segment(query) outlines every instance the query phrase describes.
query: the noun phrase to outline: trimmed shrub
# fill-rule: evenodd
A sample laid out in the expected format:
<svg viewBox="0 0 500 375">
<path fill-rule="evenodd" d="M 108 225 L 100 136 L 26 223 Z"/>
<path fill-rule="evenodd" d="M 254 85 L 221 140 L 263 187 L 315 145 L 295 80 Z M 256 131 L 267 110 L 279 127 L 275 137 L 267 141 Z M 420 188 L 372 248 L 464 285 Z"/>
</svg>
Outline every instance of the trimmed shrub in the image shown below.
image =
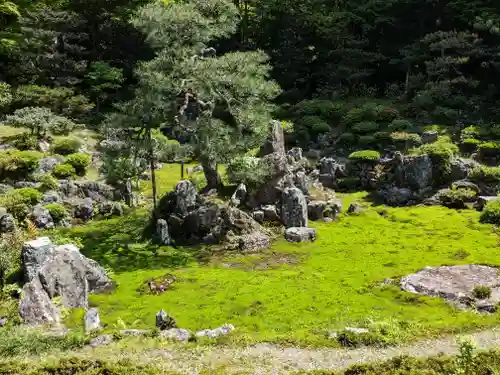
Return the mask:
<svg viewBox="0 0 500 375">
<path fill-rule="evenodd" d="M 481 165 L 476 167 L 470 172 L 468 177 L 471 181 L 475 182 L 492 183 L 500 183 L 500 167 L 489 167 Z"/>
<path fill-rule="evenodd" d="M 461 134 L 461 138 L 464 139 L 471 138 L 475 138 L 475 139 L 479 138 L 481 134 L 481 130 L 480 127 L 476 126 L 469 126 L 462 129 Z"/>
<path fill-rule="evenodd" d="M 326 132 L 330 131 L 330 127 L 328 123 L 322 118 L 318 116 L 306 116 L 297 120 L 297 124 L 299 127 L 307 129 L 313 137 Z"/>
<path fill-rule="evenodd" d="M 46 174 L 40 174 L 35 176 L 35 181 L 40 183 L 40 187 L 37 189 L 42 192 L 43 192 L 51 190 L 58 190 L 59 188 L 59 184 L 56 178 L 50 174 L 48 173 L 44 173 Z"/>
<path fill-rule="evenodd" d="M 30 207 L 38 203 L 42 200 L 42 194 L 35 189 L 31 188 L 23 188 L 19 189 L 15 189 L 8 192 L 2 197 L 0 199 L 0 206 L 5 207 L 9 213 L 10 213 L 20 221 L 24 220 L 30 212 Z"/>
<path fill-rule="evenodd" d="M 18 134 L 11 136 L 3 138 L 2 141 L 10 145 L 15 148 L 23 151 L 30 150 L 37 150 L 37 138 L 28 132 L 23 132 L 25 133 Z"/>
<path fill-rule="evenodd" d="M 324 119 L 329 120 L 334 120 L 338 121 L 340 119 L 341 115 L 344 105 L 340 103 L 335 103 L 328 100 L 313 99 L 311 100 L 304 100 L 296 104 L 292 109 L 295 114 L 302 116 L 318 116 Z"/>
<path fill-rule="evenodd" d="M 257 187 L 261 185 L 269 178 L 270 170 L 269 166 L 268 166 L 258 158 L 242 156 L 244 157 L 235 157 L 228 165 L 226 169 L 226 174 L 229 182 L 235 184 L 242 182 L 249 187 Z"/>
<path fill-rule="evenodd" d="M 483 143 L 478 146 L 479 156 L 482 159 L 496 158 L 500 156 L 500 143 L 494 142 L 486 142 L 484 143 Z"/>
<path fill-rule="evenodd" d="M 420 146 L 422 143 L 421 136 L 415 133 L 397 132 L 392 132 L 390 136 L 392 143 L 399 149 L 408 149 L 414 147 Z"/>
<path fill-rule="evenodd" d="M 353 108 L 347 112 L 347 113 L 342 119 L 345 124 L 350 125 L 356 124 L 360 122 L 367 121 L 376 121 L 379 113 L 383 107 L 378 105 L 374 103 L 366 103 L 359 107 Z"/>
<path fill-rule="evenodd" d="M 473 138 L 465 138 L 467 139 L 463 139 L 460 145 L 460 150 L 465 153 L 472 153 L 476 151 L 477 151 L 479 144 L 480 146 L 481 141 L 478 140 Z"/>
<path fill-rule="evenodd" d="M 391 133 L 383 131 L 379 131 L 381 132 L 377 132 L 373 135 L 378 141 L 386 143 L 390 141 L 391 141 Z"/>
<path fill-rule="evenodd" d="M 341 133 L 338 139 L 338 142 L 343 145 L 348 147 L 353 145 L 356 143 L 357 137 L 355 134 L 351 133 L 343 133 L 342 135 Z"/>
<path fill-rule="evenodd" d="M 481 213 L 480 218 L 480 222 L 483 223 L 487 223 L 491 224 L 500 225 L 500 201 L 496 200 L 498 201 L 494 201 L 488 202 Z"/>
<path fill-rule="evenodd" d="M 63 155 L 68 155 L 76 153 L 81 149 L 83 143 L 80 139 L 73 137 L 64 137 L 55 141 L 53 145 L 52 144 L 52 149 L 53 153 Z"/>
<path fill-rule="evenodd" d="M 370 162 L 368 163 L 378 162 L 380 159 L 380 154 L 378 151 L 370 150 L 360 150 L 362 151 L 358 151 L 351 153 L 348 157 L 350 161 L 358 163 L 363 163 Z"/>
<path fill-rule="evenodd" d="M 84 176 L 86 173 L 88 167 L 91 163 L 91 159 L 89 155 L 81 153 L 75 153 L 77 154 L 72 154 L 66 157 L 65 164 L 68 164 L 72 166 L 78 176 Z"/>
<path fill-rule="evenodd" d="M 363 121 L 352 126 L 351 129 L 354 133 L 371 133 L 377 131 L 379 128 L 379 124 L 373 121 Z"/>
<path fill-rule="evenodd" d="M 62 205 L 57 203 L 50 203 L 52 204 L 47 204 L 45 207 L 49 212 L 52 218 L 55 223 L 59 223 L 67 216 L 67 212 L 66 208 Z"/>
<path fill-rule="evenodd" d="M 412 151 L 418 155 L 427 155 L 431 158 L 433 166 L 433 178 L 437 185 L 446 180 L 451 172 L 451 160 L 458 152 L 458 147 L 454 144 L 446 142 L 442 140 L 438 140 L 436 143 L 426 144 L 413 150 Z"/>
<path fill-rule="evenodd" d="M 39 167 L 39 161 L 43 156 L 43 154 L 35 151 L 0 151 L 0 179 L 9 178 L 14 180 L 25 179 Z"/>
<path fill-rule="evenodd" d="M 402 119 L 394 119 L 389 125 L 389 129 L 393 132 L 404 132 L 409 131 L 413 128 L 413 124 L 410 121 Z"/>
<path fill-rule="evenodd" d="M 500 136 L 500 125 L 494 125 L 490 127 L 489 132 L 494 138 L 499 138 Z"/>
<path fill-rule="evenodd" d="M 18 195 L 27 203 L 31 205 L 34 205 L 38 203 L 42 200 L 42 194 L 37 190 L 33 188 L 28 187 L 24 187 L 26 188 L 15 189 L 11 192 Z"/>
<path fill-rule="evenodd" d="M 377 121 L 379 121 L 389 123 L 393 121 L 399 117 L 399 113 L 397 109 L 389 107 L 382 107 L 378 110 L 377 115 Z"/>
<path fill-rule="evenodd" d="M 486 299 L 491 297 L 492 291 L 490 287 L 483 285 L 476 285 L 473 290 L 473 294 L 475 298 L 480 299 Z"/>
<path fill-rule="evenodd" d="M 467 207 L 466 204 L 472 202 L 476 199 L 476 192 L 472 190 L 468 189 L 462 189 L 452 188 L 442 192 L 439 196 L 439 199 L 444 206 L 451 208 L 462 209 Z"/>
<path fill-rule="evenodd" d="M 338 189 L 342 191 L 354 191 L 360 188 L 361 188 L 361 184 L 360 179 L 359 177 L 346 177 L 344 178 L 339 178 L 336 180 Z"/>
<path fill-rule="evenodd" d="M 358 140 L 358 144 L 361 146 L 366 146 L 364 147 L 372 146 L 372 147 L 377 145 L 378 141 L 377 140 L 374 136 L 368 135 L 362 135 L 364 136 L 360 136 Z"/>
<path fill-rule="evenodd" d="M 72 165 L 63 163 L 65 164 L 59 164 L 53 169 L 52 174 L 57 178 L 61 179 L 65 179 L 73 177 L 76 175 L 76 171 L 74 167 Z"/>
</svg>

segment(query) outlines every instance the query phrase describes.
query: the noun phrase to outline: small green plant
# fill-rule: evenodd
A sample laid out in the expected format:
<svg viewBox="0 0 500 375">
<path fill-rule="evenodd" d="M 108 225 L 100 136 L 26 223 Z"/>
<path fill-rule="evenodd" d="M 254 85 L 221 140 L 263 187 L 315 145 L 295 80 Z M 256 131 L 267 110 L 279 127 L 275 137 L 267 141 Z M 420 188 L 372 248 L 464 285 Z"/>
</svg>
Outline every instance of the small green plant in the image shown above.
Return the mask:
<svg viewBox="0 0 500 375">
<path fill-rule="evenodd" d="M 480 215 L 480 222 L 483 223 L 487 223 L 496 225 L 500 225 L 500 201 L 492 201 L 488 203 L 487 203 Z"/>
<path fill-rule="evenodd" d="M 25 179 L 37 169 L 39 165 L 39 160 L 43 157 L 42 153 L 34 151 L 12 151 L 0 151 L 0 179 L 9 178 L 13 180 Z"/>
<path fill-rule="evenodd" d="M 392 132 L 390 136 L 392 143 L 399 149 L 408 149 L 414 147 L 420 146 L 422 143 L 421 136 L 415 133 L 399 132 Z"/>
<path fill-rule="evenodd" d="M 10 192 L 11 194 L 20 196 L 24 202 L 28 203 L 26 204 L 34 205 L 38 203 L 42 200 L 42 194 L 37 190 L 33 188 L 28 187 L 24 187 L 26 188 L 15 189 Z"/>
<path fill-rule="evenodd" d="M 485 159 L 496 158 L 500 156 L 500 143 L 496 142 L 487 142 L 480 144 L 478 147 L 479 156 L 481 159 Z"/>
<path fill-rule="evenodd" d="M 350 161 L 358 163 L 363 163 L 370 162 L 368 163 L 378 162 L 380 159 L 380 153 L 376 151 L 372 150 L 360 150 L 362 151 L 358 151 L 351 153 L 348 157 Z"/>
<path fill-rule="evenodd" d="M 413 125 L 410 121 L 402 119 L 394 119 L 389 125 L 389 129 L 394 132 L 404 132 L 411 131 Z"/>
<path fill-rule="evenodd" d="M 270 167 L 267 165 L 259 158 L 247 157 L 237 157 L 230 162 L 227 167 L 226 172 L 229 183 L 238 183 L 242 182 L 249 187 L 257 187 L 262 185 L 270 175 Z"/>
<path fill-rule="evenodd" d="M 476 151 L 481 143 L 481 141 L 473 138 L 465 138 L 467 139 L 463 139 L 460 145 L 460 148 L 462 152 L 467 153 L 472 153 Z"/>
<path fill-rule="evenodd" d="M 66 209 L 63 205 L 56 203 L 46 204 L 45 208 L 47 208 L 52 218 L 55 223 L 60 223 L 68 214 Z"/>
<path fill-rule="evenodd" d="M 367 147 L 371 147 L 376 146 L 378 142 L 376 138 L 374 136 L 368 135 L 363 135 L 359 137 L 358 143 L 360 146 Z"/>
<path fill-rule="evenodd" d="M 490 287 L 483 285 L 476 285 L 473 290 L 473 294 L 475 298 L 480 299 L 486 299 L 491 297 L 492 291 Z"/>
<path fill-rule="evenodd" d="M 59 164 L 53 169 L 52 173 L 56 178 L 63 179 L 74 177 L 76 174 L 75 168 L 72 165 L 63 163 L 65 164 Z"/>
<path fill-rule="evenodd" d="M 500 183 L 500 167 L 489 167 L 482 165 L 477 167 L 473 168 L 468 177 L 471 181 L 475 182 L 492 183 Z"/>
<path fill-rule="evenodd" d="M 461 135 L 462 139 L 471 138 L 476 139 L 481 135 L 481 131 L 480 127 L 476 126 L 467 126 L 469 127 L 465 127 L 461 132 Z"/>
<path fill-rule="evenodd" d="M 78 177 L 79 176 L 84 176 L 86 173 L 88 167 L 91 163 L 91 159 L 89 155 L 87 154 L 79 153 L 75 153 L 77 154 L 72 154 L 66 157 L 65 165 L 66 164 L 72 165 Z"/>
<path fill-rule="evenodd" d="M 343 133 L 339 135 L 338 141 L 339 143 L 344 146 L 348 147 L 354 144 L 355 144 L 357 137 L 355 134 L 351 133 Z"/>
<path fill-rule="evenodd" d="M 463 338 L 458 341 L 459 347 L 459 353 L 456 359 L 455 364 L 455 368 L 454 375 L 474 375 L 475 355 L 475 343 L 469 339 Z"/>
<path fill-rule="evenodd" d="M 57 180 L 51 174 L 47 173 L 43 174 L 40 174 L 33 177 L 35 177 L 35 181 L 40 183 L 40 185 L 38 189 L 42 192 L 44 192 L 52 190 L 58 190 L 59 188 L 59 184 Z"/>
<path fill-rule="evenodd" d="M 357 133 L 362 133 L 360 134 L 376 132 L 379 128 L 380 126 L 377 122 L 371 121 L 364 121 L 359 123 L 355 124 L 351 127 L 352 132 Z"/>
<path fill-rule="evenodd" d="M 83 144 L 81 140 L 75 137 L 62 137 L 64 138 L 57 139 L 54 143 L 52 147 L 53 153 L 61 155 L 68 155 L 76 153 L 80 150 Z"/>
</svg>

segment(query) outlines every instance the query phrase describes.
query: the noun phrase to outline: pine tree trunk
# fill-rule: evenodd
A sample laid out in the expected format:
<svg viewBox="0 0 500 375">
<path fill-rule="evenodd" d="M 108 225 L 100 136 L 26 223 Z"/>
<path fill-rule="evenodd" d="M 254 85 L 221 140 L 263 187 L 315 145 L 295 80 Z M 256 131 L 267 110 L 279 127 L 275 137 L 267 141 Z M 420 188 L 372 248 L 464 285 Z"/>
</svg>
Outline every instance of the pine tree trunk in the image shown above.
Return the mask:
<svg viewBox="0 0 500 375">
<path fill-rule="evenodd" d="M 155 165 L 154 151 L 153 146 L 153 142 L 151 134 L 151 129 L 152 128 L 148 127 L 147 132 L 149 151 L 150 166 L 152 186 L 153 208 L 153 217 L 154 219 L 156 215 L 157 203 L 157 188 L 156 184 Z"/>
<path fill-rule="evenodd" d="M 218 189 L 223 186 L 221 177 L 217 170 L 217 163 L 213 160 L 202 160 L 202 165 L 207 183 L 207 189 Z"/>
</svg>

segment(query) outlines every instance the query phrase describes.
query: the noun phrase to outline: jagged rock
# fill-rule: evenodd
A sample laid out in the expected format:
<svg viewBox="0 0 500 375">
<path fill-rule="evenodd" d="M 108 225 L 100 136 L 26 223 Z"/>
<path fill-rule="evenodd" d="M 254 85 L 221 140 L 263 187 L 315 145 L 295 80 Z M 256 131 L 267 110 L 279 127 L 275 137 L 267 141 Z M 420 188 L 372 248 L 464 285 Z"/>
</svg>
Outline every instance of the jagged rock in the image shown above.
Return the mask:
<svg viewBox="0 0 500 375">
<path fill-rule="evenodd" d="M 53 229 L 54 227 L 54 223 L 52 218 L 48 209 L 43 206 L 39 204 L 34 207 L 32 212 L 30 216 L 35 226 L 40 229 Z"/>
<path fill-rule="evenodd" d="M 438 139 L 438 132 L 436 131 L 424 131 L 421 136 L 422 143 L 427 144 L 436 142 Z"/>
<path fill-rule="evenodd" d="M 123 208 L 122 204 L 120 202 L 116 202 L 108 201 L 109 202 L 104 202 L 99 204 L 98 206 L 99 214 L 102 215 L 119 216 L 123 216 L 124 211 Z"/>
<path fill-rule="evenodd" d="M 64 157 L 55 155 L 50 156 L 46 157 L 40 159 L 39 162 L 38 168 L 36 169 L 35 174 L 49 173 L 50 172 L 59 164 L 64 163 Z"/>
<path fill-rule="evenodd" d="M 40 320 L 36 312 L 37 307 L 28 306 L 35 302 L 47 305 L 46 301 L 60 296 L 62 305 L 66 308 L 82 307 L 86 308 L 88 304 L 88 293 L 105 291 L 113 287 L 113 283 L 107 276 L 105 270 L 94 261 L 87 258 L 81 254 L 75 245 L 64 245 L 56 246 L 52 244 L 49 238 L 43 237 L 25 243 L 22 250 L 22 258 L 24 277 L 30 287 L 25 287 L 32 295 L 26 294 L 21 303 L 25 311 L 23 318 L 27 321 L 35 321 Z M 50 316 L 50 309 L 45 308 L 49 313 L 43 313 Z"/>
<path fill-rule="evenodd" d="M 84 319 L 85 328 L 85 332 L 88 333 L 95 331 L 98 331 L 102 329 L 100 321 L 99 313 L 97 308 L 90 308 L 86 313 Z"/>
<path fill-rule="evenodd" d="M 173 317 L 172 317 L 162 309 L 156 315 L 156 327 L 162 331 L 167 330 L 173 328 L 177 328 L 177 325 Z"/>
<path fill-rule="evenodd" d="M 500 302 L 500 276 L 497 268 L 483 265 L 470 264 L 466 265 L 431 267 L 426 267 L 417 273 L 406 276 L 401 281 L 401 288 L 406 291 L 429 296 L 440 297 L 462 307 L 465 305 L 470 305 L 470 301 L 474 302 L 476 299 L 473 292 L 476 286 L 485 286 L 491 289 L 491 297 L 481 301 L 485 306 L 490 303 L 497 304 Z"/>
<path fill-rule="evenodd" d="M 94 215 L 93 200 L 90 198 L 85 198 L 77 203 L 74 208 L 73 216 L 76 218 L 86 221 L 87 221 L 92 219 Z"/>
<path fill-rule="evenodd" d="M 159 337 L 165 339 L 171 340 L 179 342 L 186 342 L 192 339 L 193 336 L 192 332 L 186 329 L 178 328 L 170 328 L 159 333 Z"/>
<path fill-rule="evenodd" d="M 5 327 L 3 326 L 7 325 L 8 321 L 8 319 L 4 317 L 3 317 L 1 318 L 0 319 L 0 327 Z"/>
<path fill-rule="evenodd" d="M 355 202 L 352 202 L 348 208 L 347 213 L 352 214 L 356 214 L 361 212 L 362 210 L 362 209 L 361 205 Z"/>
<path fill-rule="evenodd" d="M 385 203 L 392 206 L 404 206 L 408 204 L 413 198 L 413 193 L 410 189 L 404 188 L 399 188 L 394 186 L 384 190 L 377 191 L 379 195 L 381 195 Z"/>
<path fill-rule="evenodd" d="M 0 206 L 0 234 L 5 233 L 13 232 L 16 228 L 15 221 L 14 217 L 10 214 L 6 212 L 8 211 Z"/>
<path fill-rule="evenodd" d="M 260 155 L 262 156 L 267 155 L 274 152 L 278 153 L 285 154 L 285 141 L 283 128 L 281 122 L 277 120 L 271 120 L 270 124 L 271 128 L 271 134 L 270 139 L 267 140 L 260 150 Z"/>
<path fill-rule="evenodd" d="M 239 248 L 242 252 L 246 252 L 246 253 L 267 248 L 269 248 L 271 244 L 271 240 L 268 235 L 259 231 L 255 232 L 241 235 L 239 238 Z"/>
<path fill-rule="evenodd" d="M 149 336 L 151 333 L 151 331 L 149 330 L 127 329 L 125 330 L 120 330 L 120 334 L 124 336 Z"/>
<path fill-rule="evenodd" d="M 62 201 L 62 198 L 58 192 L 54 191 L 48 191 L 43 194 L 43 201 L 45 204 L 54 203 L 58 203 Z"/>
<path fill-rule="evenodd" d="M 286 228 L 293 227 L 306 227 L 308 223 L 307 208 L 307 203 L 304 195 L 300 189 L 296 188 L 286 188 L 283 193 L 281 215 L 281 219 L 283 224 Z"/>
<path fill-rule="evenodd" d="M 303 152 L 302 148 L 296 147 L 291 149 L 286 153 L 286 154 L 289 159 L 293 162 L 297 162 L 301 160 L 303 157 Z"/>
<path fill-rule="evenodd" d="M 220 217 L 220 208 L 215 204 L 208 204 L 200 207 L 189 213 L 185 218 L 180 229 L 188 238 L 193 236 L 202 238 L 208 234 L 217 223 Z M 175 224 L 171 229 L 170 233 L 174 233 L 176 229 Z"/>
<path fill-rule="evenodd" d="M 113 341 L 113 335 L 107 334 L 103 335 L 100 335 L 92 339 L 89 344 L 90 347 L 95 348 L 102 346 L 108 345 L 112 343 Z"/>
<path fill-rule="evenodd" d="M 37 147 L 40 152 L 45 153 L 49 151 L 50 149 L 50 143 L 49 143 L 46 141 L 42 140 L 37 143 Z"/>
<path fill-rule="evenodd" d="M 196 332 L 196 337 L 202 337 L 215 338 L 220 336 L 229 334 L 230 332 L 234 331 L 235 327 L 230 324 L 226 324 L 222 326 L 211 330 L 209 329 L 203 330 Z"/>
<path fill-rule="evenodd" d="M 177 184 L 174 191 L 175 195 L 176 202 L 175 212 L 182 216 L 186 216 L 192 209 L 196 207 L 197 198 L 198 194 L 195 186 L 191 182 L 187 180 L 183 180 Z"/>
<path fill-rule="evenodd" d="M 162 219 L 158 219 L 156 223 L 155 241 L 157 244 L 164 245 L 169 245 L 173 242 L 172 241 L 170 237 L 168 225 L 166 220 Z"/>
<path fill-rule="evenodd" d="M 38 279 L 34 279 L 23 286 L 23 293 L 24 297 L 22 299 L 19 306 L 19 313 L 24 322 L 29 325 L 59 325 L 60 321 L 60 314 L 59 310 L 51 300 Z"/>
<path fill-rule="evenodd" d="M 355 334 L 365 334 L 369 333 L 369 330 L 365 328 L 350 327 L 346 327 L 345 326 L 344 331 L 351 332 Z"/>
<path fill-rule="evenodd" d="M 6 194 L 8 192 L 13 189 L 13 187 L 9 185 L 0 183 L 0 195 Z"/>
<path fill-rule="evenodd" d="M 466 179 L 472 169 L 479 165 L 477 162 L 471 159 L 456 158 L 451 161 L 451 167 L 450 180 L 453 181 Z"/>
<path fill-rule="evenodd" d="M 186 173 L 189 175 L 193 173 L 199 172 L 203 172 L 203 167 L 201 165 L 197 165 L 192 167 L 187 167 L 186 169 Z"/>
<path fill-rule="evenodd" d="M 265 205 L 260 209 L 262 209 L 264 216 L 264 220 L 273 221 L 278 221 L 280 218 L 275 205 Z"/>
<path fill-rule="evenodd" d="M 233 194 L 231 198 L 231 203 L 236 206 L 238 206 L 244 202 L 245 202 L 247 195 L 247 189 L 245 185 L 246 184 L 240 183 L 237 188 Z"/>
<path fill-rule="evenodd" d="M 265 215 L 263 210 L 257 210 L 252 213 L 252 217 L 259 223 L 265 222 L 264 221 Z"/>
<path fill-rule="evenodd" d="M 297 242 L 314 241 L 316 238 L 316 231 L 314 228 L 300 227 L 292 227 L 285 230 L 285 240 L 292 242 Z"/>
<path fill-rule="evenodd" d="M 430 157 L 426 155 L 411 157 L 405 157 L 403 164 L 404 181 L 403 186 L 409 186 L 410 189 L 419 190 L 427 187 L 432 186 L 433 182 L 432 178 L 433 176 L 433 172 L 432 161 Z"/>
<path fill-rule="evenodd" d="M 500 196 L 479 196 L 476 203 L 476 206 L 475 206 L 477 210 L 482 211 L 486 205 L 488 203 L 494 201 L 500 200 Z"/>
<path fill-rule="evenodd" d="M 307 176 L 305 172 L 301 171 L 299 171 L 295 174 L 294 178 L 294 182 L 295 186 L 301 190 L 305 195 L 308 195 L 309 193 Z"/>
<path fill-rule="evenodd" d="M 38 188 L 38 183 L 30 181 L 17 181 L 14 183 L 14 187 L 17 189 L 26 188 L 34 188 L 34 189 Z"/>
<path fill-rule="evenodd" d="M 71 180 L 59 180 L 59 183 L 60 191 L 63 197 L 67 198 L 76 197 L 78 196 L 79 189 L 75 182 Z"/>
<path fill-rule="evenodd" d="M 93 181 L 76 181 L 75 183 L 78 189 L 78 193 L 80 197 L 85 198 L 89 198 L 97 202 L 104 202 L 108 200 L 114 200 L 115 196 L 115 189 L 111 186 L 101 182 Z"/>
</svg>

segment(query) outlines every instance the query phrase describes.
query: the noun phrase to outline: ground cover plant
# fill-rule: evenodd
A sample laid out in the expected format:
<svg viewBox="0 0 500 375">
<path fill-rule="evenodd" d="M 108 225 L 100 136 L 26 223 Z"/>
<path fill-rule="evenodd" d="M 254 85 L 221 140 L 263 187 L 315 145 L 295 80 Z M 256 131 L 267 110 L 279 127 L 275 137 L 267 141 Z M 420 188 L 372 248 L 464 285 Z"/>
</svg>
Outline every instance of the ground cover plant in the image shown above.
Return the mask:
<svg viewBox="0 0 500 375">
<path fill-rule="evenodd" d="M 500 259 L 494 255 L 499 243 L 492 226 L 479 223 L 479 214 L 474 211 L 459 212 L 441 207 L 384 208 L 371 207 L 359 215 L 345 215 L 336 223 L 312 223 L 319 233 L 317 241 L 306 245 L 296 245 L 278 241 L 270 250 L 258 255 L 218 255 L 204 247 L 192 248 L 157 247 L 141 241 L 142 229 L 148 212 L 139 210 L 127 217 L 108 220 L 65 231 L 65 235 L 81 238 L 83 253 L 113 270 L 118 287 L 115 293 L 91 296 L 91 304 L 100 308 L 103 322 L 109 330 L 119 321 L 136 328 L 151 328 L 154 323 L 154 314 L 163 308 L 177 319 L 179 326 L 194 330 L 221 325 L 229 321 L 239 329 L 230 337 L 233 342 L 273 342 L 291 345 L 338 345 L 336 340 L 328 339 L 329 332 L 340 331 L 346 326 L 367 327 L 374 332 L 369 343 L 390 344 L 420 336 L 459 331 L 494 325 L 498 319 L 496 314 L 486 316 L 457 311 L 440 299 L 423 297 L 400 291 L 398 286 L 378 286 L 384 279 L 401 277 L 429 265 L 474 263 L 500 265 Z M 166 273 L 173 273 L 179 281 L 165 294 L 155 297 L 146 292 L 146 282 L 151 279 L 161 279 Z M 362 198 L 362 193 L 342 196 L 345 205 Z"/>
</svg>

